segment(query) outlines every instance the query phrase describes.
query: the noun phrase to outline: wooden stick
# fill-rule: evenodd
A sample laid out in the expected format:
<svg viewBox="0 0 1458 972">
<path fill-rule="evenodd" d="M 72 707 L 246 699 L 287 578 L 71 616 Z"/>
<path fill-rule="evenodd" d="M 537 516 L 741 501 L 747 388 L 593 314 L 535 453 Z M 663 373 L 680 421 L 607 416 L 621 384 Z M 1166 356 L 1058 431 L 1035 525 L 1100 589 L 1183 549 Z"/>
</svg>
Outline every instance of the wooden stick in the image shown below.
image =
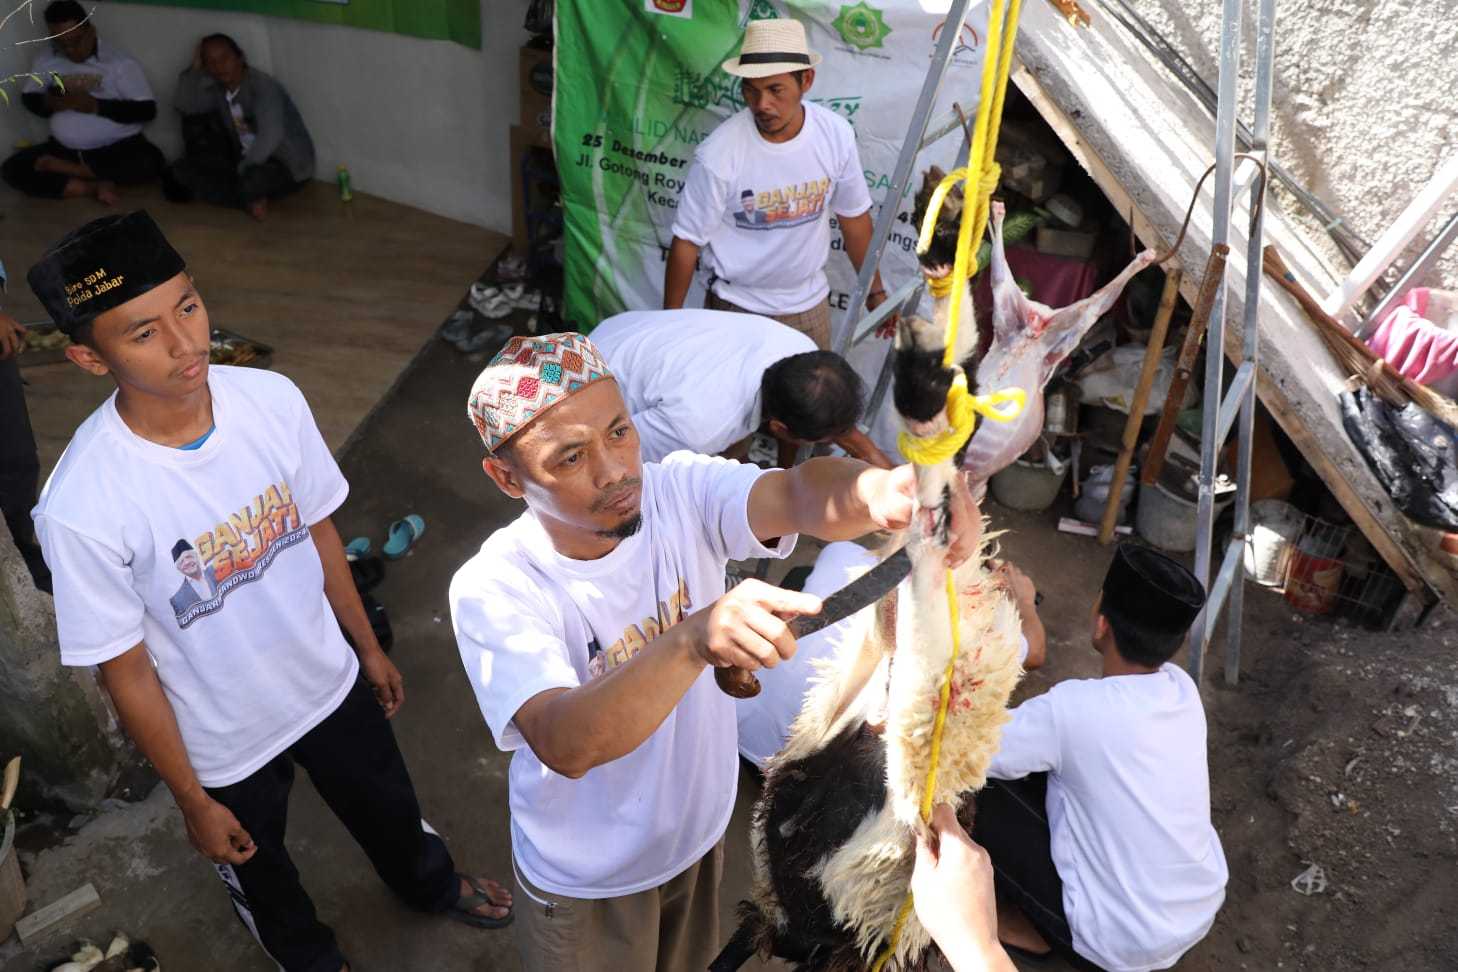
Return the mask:
<svg viewBox="0 0 1458 972">
<path fill-rule="evenodd" d="M 1165 346 L 1169 325 L 1178 296 L 1182 273 L 1181 269 L 1173 268 L 1166 274 L 1164 286 L 1144 358 L 1142 371 L 1132 399 L 1120 449 L 1100 527 L 1098 541 L 1105 546 L 1112 542 L 1125 480 L 1133 458 L 1145 409 Z"/>
<path fill-rule="evenodd" d="M 1153 485 L 1157 480 L 1165 459 L 1169 441 L 1173 433 L 1179 408 L 1193 373 L 1194 363 L 1208 325 L 1215 297 L 1224 278 L 1224 270 L 1230 247 L 1224 244 L 1218 244 L 1212 249 L 1194 308 L 1191 321 L 1176 365 L 1159 424 L 1151 441 L 1141 480 L 1143 485 Z"/>
</svg>

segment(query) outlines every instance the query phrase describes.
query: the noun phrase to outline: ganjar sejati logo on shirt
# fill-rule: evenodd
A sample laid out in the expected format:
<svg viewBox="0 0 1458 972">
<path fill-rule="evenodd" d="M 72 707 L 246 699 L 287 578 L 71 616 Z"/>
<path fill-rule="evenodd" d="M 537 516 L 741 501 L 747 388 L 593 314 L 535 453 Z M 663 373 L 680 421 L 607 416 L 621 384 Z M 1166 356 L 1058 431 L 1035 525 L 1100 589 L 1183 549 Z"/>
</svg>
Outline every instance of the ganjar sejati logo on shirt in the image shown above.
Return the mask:
<svg viewBox="0 0 1458 972">
<path fill-rule="evenodd" d="M 817 220 L 824 212 L 826 198 L 830 191 L 832 183 L 829 177 L 766 191 L 742 190 L 733 216 L 736 226 L 741 229 L 760 230 L 780 229 L 798 226 Z"/>
<path fill-rule="evenodd" d="M 681 621 L 692 607 L 685 580 L 680 580 L 674 593 L 665 601 L 658 601 L 658 615 L 627 627 L 622 636 L 604 651 L 595 640 L 589 647 L 589 675 L 593 678 L 600 677 L 629 660 L 664 631 Z"/>
<path fill-rule="evenodd" d="M 304 525 L 287 483 L 279 482 L 264 489 L 246 506 L 192 540 L 181 538 L 171 547 L 171 559 L 181 578 L 179 589 L 170 599 L 179 627 L 185 629 L 198 619 L 221 609 L 227 596 L 232 590 L 261 578 L 279 553 L 309 537 L 308 527 Z"/>
</svg>

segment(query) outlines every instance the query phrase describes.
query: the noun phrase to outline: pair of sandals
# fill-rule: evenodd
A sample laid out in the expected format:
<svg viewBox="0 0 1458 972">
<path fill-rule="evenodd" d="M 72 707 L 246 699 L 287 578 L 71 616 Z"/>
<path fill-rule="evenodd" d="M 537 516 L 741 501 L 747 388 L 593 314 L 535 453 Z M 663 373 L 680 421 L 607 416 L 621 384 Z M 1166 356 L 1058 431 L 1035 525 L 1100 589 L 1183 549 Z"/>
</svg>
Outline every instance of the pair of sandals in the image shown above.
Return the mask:
<svg viewBox="0 0 1458 972">
<path fill-rule="evenodd" d="M 405 556 L 425 532 L 426 524 L 422 517 L 412 514 L 390 524 L 385 543 L 380 551 L 388 559 L 399 559 Z M 371 550 L 371 542 L 368 537 L 360 536 L 352 539 L 345 547 L 346 557 L 352 561 L 357 561 L 367 556 Z"/>
</svg>

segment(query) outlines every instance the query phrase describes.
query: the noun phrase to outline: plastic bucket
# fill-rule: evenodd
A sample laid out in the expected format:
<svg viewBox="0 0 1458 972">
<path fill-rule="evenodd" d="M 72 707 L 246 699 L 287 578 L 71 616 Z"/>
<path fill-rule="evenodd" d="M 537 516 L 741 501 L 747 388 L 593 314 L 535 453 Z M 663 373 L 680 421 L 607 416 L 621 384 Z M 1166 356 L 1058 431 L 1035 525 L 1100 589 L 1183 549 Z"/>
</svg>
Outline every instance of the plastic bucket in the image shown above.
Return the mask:
<svg viewBox="0 0 1458 972">
<path fill-rule="evenodd" d="M 1298 546 L 1291 556 L 1285 591 L 1285 600 L 1295 609 L 1313 615 L 1327 615 L 1334 609 L 1341 586 L 1343 573 L 1343 564 L 1339 559 L 1319 553 L 1312 553 Z"/>
<path fill-rule="evenodd" d="M 1032 512 L 1046 510 L 1056 500 L 1068 471 L 1067 467 L 1057 474 L 1041 463 L 1032 463 L 1018 460 L 990 478 L 990 488 L 993 496 L 999 504 L 1014 510 Z"/>
<path fill-rule="evenodd" d="M 26 891 L 14 845 L 14 833 L 15 829 L 13 813 L 6 811 L 0 821 L 0 943 L 9 938 L 16 922 L 24 913 L 27 902 Z"/>
<path fill-rule="evenodd" d="M 1151 486 L 1141 484 L 1135 525 L 1139 535 L 1154 546 L 1169 552 L 1188 552 L 1196 549 L 1198 505 L 1173 493 L 1160 482 Z M 1215 504 L 1215 516 L 1230 504 L 1230 499 Z"/>
<path fill-rule="evenodd" d="M 1251 504 L 1251 534 L 1244 553 L 1246 575 L 1259 585 L 1272 588 L 1281 587 L 1285 582 L 1294 545 L 1302 530 L 1304 517 L 1296 508 L 1281 500 L 1267 499 Z"/>
</svg>

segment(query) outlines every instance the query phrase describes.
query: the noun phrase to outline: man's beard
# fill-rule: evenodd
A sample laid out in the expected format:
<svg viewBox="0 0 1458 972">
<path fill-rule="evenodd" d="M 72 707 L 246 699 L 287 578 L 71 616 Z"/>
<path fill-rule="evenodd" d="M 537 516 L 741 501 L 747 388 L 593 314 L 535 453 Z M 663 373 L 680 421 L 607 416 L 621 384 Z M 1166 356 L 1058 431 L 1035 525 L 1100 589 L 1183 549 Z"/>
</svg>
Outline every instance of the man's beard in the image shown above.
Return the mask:
<svg viewBox="0 0 1458 972">
<path fill-rule="evenodd" d="M 597 531 L 597 535 L 605 538 L 622 540 L 633 536 L 640 530 L 642 523 L 642 514 L 636 514 L 614 527 Z"/>
</svg>

